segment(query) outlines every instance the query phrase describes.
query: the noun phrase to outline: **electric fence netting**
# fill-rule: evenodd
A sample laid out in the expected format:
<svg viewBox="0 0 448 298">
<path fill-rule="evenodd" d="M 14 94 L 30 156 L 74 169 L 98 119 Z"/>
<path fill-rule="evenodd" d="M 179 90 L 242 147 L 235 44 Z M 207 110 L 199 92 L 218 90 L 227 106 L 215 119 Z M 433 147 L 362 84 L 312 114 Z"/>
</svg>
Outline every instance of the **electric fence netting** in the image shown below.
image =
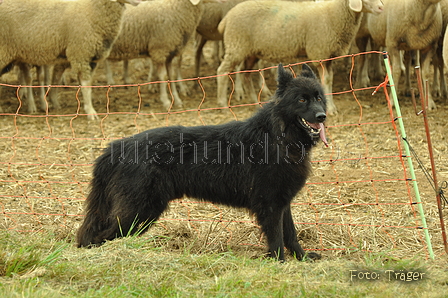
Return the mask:
<svg viewBox="0 0 448 298">
<path fill-rule="evenodd" d="M 402 111 L 397 113 L 398 101 L 391 90 L 391 77 L 386 75 L 366 88 L 354 88 L 354 70 L 360 56 L 371 59 L 383 58 L 382 52 L 368 52 L 334 58 L 335 72 L 333 95 L 339 113 L 327 117 L 326 129 L 329 146 L 319 145 L 312 151 L 312 164 L 313 172 L 306 185 L 292 203 L 292 211 L 299 237 L 305 249 L 320 252 L 327 256 L 364 252 L 384 252 L 402 258 L 420 255 L 430 259 L 445 254 L 434 191 L 425 180 L 423 170 L 419 166 L 412 172 L 409 148 L 403 141 L 404 125 L 412 129 L 412 134 L 406 138 L 427 167 L 427 151 L 422 123 L 415 115 L 410 100 L 400 100 Z M 83 219 L 84 202 L 88 193 L 93 163 L 110 141 L 131 135 L 152 128 L 169 125 L 208 125 L 246 119 L 268 99 L 259 91 L 257 103 L 236 100 L 235 92 L 230 93 L 230 107 L 218 107 L 216 100 L 216 75 L 173 82 L 187 84 L 191 94 L 183 97 L 184 106 L 180 109 L 174 105 L 167 112 L 158 101 L 158 95 L 148 91 L 148 86 L 157 86 L 159 82 L 109 86 L 94 86 L 93 91 L 94 105 L 100 120 L 90 122 L 82 112 L 82 100 L 79 86 L 45 86 L 47 92 L 59 87 L 62 109 L 54 110 L 49 102 L 46 112 L 28 114 L 20 90 L 23 86 L 11 83 L 1 85 L 3 113 L 0 113 L 0 228 L 26 233 L 52 229 L 61 237 L 73 235 Z M 233 209 L 185 197 L 173 202 L 157 223 L 141 237 L 161 236 L 175 248 L 181 248 L 186 241 L 194 241 L 199 251 L 253 248 L 264 250 L 264 240 L 253 216 L 244 210 Z M 447 173 L 447 147 L 443 132 L 448 126 L 437 114 L 432 114 L 438 123 L 432 134 L 441 174 Z M 275 66 L 247 72 L 250 78 L 275 90 Z M 291 70 L 297 71 L 302 63 L 322 67 L 321 61 L 308 61 L 289 65 Z M 236 78 L 233 73 L 229 77 L 234 87 Z"/>
</svg>

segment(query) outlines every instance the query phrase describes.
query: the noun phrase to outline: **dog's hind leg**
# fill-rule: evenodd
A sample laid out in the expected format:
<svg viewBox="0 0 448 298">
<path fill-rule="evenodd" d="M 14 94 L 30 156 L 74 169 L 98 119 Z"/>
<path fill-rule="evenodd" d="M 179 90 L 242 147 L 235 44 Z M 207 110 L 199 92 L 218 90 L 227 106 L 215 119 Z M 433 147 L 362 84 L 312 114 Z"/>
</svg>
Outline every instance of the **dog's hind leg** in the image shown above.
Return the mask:
<svg viewBox="0 0 448 298">
<path fill-rule="evenodd" d="M 103 200 L 101 206 L 96 206 L 98 202 L 92 198 L 88 205 L 88 210 L 85 219 L 77 234 L 78 247 L 83 247 L 98 246 L 102 244 L 107 240 L 112 240 L 118 237 L 130 236 L 137 233 L 140 234 L 146 231 L 154 221 L 158 219 L 167 206 L 169 200 L 165 198 L 154 199 L 134 193 L 134 196 L 129 194 L 125 195 L 116 193 L 107 200 Z M 92 193 L 98 193 L 96 187 Z M 135 197 L 141 198 L 136 202 Z M 134 200 L 129 200 L 129 198 L 134 198 Z"/>
<path fill-rule="evenodd" d="M 124 237 L 143 233 L 150 227 L 152 223 L 156 221 L 167 207 L 169 199 L 165 198 L 156 199 L 146 196 L 140 196 L 136 194 L 139 198 L 137 201 L 131 200 L 121 200 L 114 206 L 108 221 L 112 223 L 111 224 L 108 229 L 103 231 L 101 234 L 104 240 L 111 240 L 117 237 Z"/>
<path fill-rule="evenodd" d="M 305 253 L 298 241 L 297 236 L 297 232 L 293 220 L 290 205 L 284 210 L 283 217 L 283 237 L 286 248 L 290 251 L 293 256 L 300 260 L 304 259 L 304 257 L 309 258 L 314 260 L 322 257 L 318 254 L 313 252 Z"/>
</svg>

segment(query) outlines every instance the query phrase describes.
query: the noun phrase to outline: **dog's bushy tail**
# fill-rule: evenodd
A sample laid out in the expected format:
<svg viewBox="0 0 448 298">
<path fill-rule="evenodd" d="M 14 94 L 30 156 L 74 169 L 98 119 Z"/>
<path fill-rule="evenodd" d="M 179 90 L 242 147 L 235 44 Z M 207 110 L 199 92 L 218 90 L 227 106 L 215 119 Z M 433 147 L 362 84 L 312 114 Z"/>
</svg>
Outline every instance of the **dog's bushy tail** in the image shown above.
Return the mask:
<svg viewBox="0 0 448 298">
<path fill-rule="evenodd" d="M 91 182 L 91 189 L 86 201 L 86 214 L 83 222 L 77 233 L 77 247 L 87 247 L 100 245 L 106 240 L 110 240 L 116 237 L 114 235 L 118 228 L 118 222 L 115 220 L 111 220 L 111 213 L 112 198 L 109 198 L 110 192 L 107 190 L 109 181 L 111 180 L 113 173 L 113 168 L 110 162 L 110 155 L 105 154 L 97 159 L 93 174 L 93 178 Z"/>
</svg>

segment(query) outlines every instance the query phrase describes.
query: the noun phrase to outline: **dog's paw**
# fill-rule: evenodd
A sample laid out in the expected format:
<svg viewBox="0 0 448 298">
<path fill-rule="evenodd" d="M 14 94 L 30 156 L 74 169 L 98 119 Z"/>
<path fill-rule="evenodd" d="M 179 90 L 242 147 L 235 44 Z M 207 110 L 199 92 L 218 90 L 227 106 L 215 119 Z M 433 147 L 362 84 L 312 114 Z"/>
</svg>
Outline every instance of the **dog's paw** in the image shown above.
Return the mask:
<svg viewBox="0 0 448 298">
<path fill-rule="evenodd" d="M 307 252 L 309 253 L 306 253 L 304 257 L 303 256 L 302 261 L 315 261 L 320 259 L 323 257 L 320 254 L 312 252 Z"/>
</svg>

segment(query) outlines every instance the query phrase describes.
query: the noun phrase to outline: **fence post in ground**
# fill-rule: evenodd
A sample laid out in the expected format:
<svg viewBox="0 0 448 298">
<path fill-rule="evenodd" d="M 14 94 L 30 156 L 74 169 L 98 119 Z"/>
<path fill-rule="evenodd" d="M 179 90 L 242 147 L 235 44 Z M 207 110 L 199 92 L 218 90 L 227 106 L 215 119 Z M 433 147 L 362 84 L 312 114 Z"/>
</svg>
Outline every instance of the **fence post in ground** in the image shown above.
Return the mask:
<svg viewBox="0 0 448 298">
<path fill-rule="evenodd" d="M 417 78 L 418 88 L 421 100 L 421 106 L 422 110 L 418 114 L 416 109 L 416 115 L 423 115 L 428 146 L 428 149 L 431 165 L 433 186 L 436 193 L 436 199 L 441 227 L 442 238 L 445 250 L 448 255 L 448 246 L 443 215 L 442 198 L 443 193 L 439 187 L 437 177 L 437 170 L 436 172 L 434 157 L 428 119 L 427 114 L 427 104 L 428 106 L 427 94 L 424 93 L 423 84 L 419 65 L 415 67 Z M 428 92 L 428 86 L 426 86 L 426 92 Z M 415 107 L 416 105 L 414 100 Z"/>
<path fill-rule="evenodd" d="M 413 187 L 417 203 L 417 207 L 419 212 L 423 230 L 425 237 L 427 245 L 430 258 L 434 260 L 434 254 L 427 225 L 422 203 L 418 186 L 414 169 L 409 146 L 407 142 L 407 137 L 405 129 L 399 104 L 394 82 L 393 80 L 388 54 L 384 52 L 383 56 L 386 69 L 390 85 L 391 92 L 394 106 L 397 116 L 397 120 L 399 124 L 400 129 L 401 137 L 404 141 L 404 146 L 409 169 L 410 174 L 412 179 Z"/>
</svg>

